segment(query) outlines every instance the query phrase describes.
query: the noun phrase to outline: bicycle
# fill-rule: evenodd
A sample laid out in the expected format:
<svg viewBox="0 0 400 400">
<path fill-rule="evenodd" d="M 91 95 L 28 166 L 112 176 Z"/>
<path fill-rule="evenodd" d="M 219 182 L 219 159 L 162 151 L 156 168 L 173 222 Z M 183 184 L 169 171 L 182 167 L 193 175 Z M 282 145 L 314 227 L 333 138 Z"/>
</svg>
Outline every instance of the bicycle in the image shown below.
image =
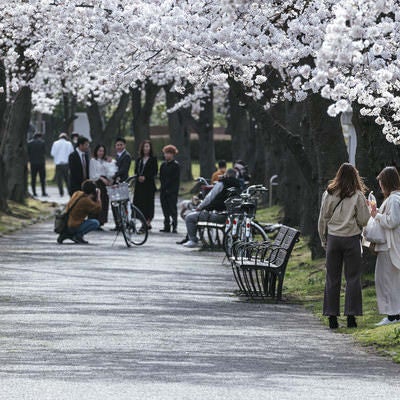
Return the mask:
<svg viewBox="0 0 400 400">
<path fill-rule="evenodd" d="M 233 246 L 236 241 L 249 242 L 258 239 L 257 241 L 264 241 L 268 240 L 268 236 L 263 228 L 255 219 L 257 204 L 256 197 L 258 193 L 269 191 L 262 185 L 252 185 L 247 188 L 240 196 L 227 199 L 225 203 L 228 211 L 225 228 L 224 245 L 224 251 L 229 259 L 232 255 Z"/>
<path fill-rule="evenodd" d="M 142 213 L 133 203 L 133 191 L 131 185 L 134 181 L 135 177 L 130 177 L 127 181 L 107 187 L 107 191 L 109 196 L 115 219 L 116 224 L 118 228 L 117 233 L 121 232 L 124 238 L 127 247 L 143 245 L 147 241 L 148 235 L 148 228 L 146 219 Z"/>
</svg>

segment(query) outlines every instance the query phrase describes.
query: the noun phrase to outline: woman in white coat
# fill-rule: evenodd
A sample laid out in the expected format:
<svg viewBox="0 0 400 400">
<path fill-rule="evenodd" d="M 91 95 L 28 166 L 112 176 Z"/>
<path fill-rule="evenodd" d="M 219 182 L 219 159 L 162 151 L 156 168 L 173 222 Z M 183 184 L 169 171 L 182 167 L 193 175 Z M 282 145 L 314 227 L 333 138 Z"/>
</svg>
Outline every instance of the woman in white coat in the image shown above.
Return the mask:
<svg viewBox="0 0 400 400">
<path fill-rule="evenodd" d="M 375 272 L 375 283 L 376 289 L 378 310 L 380 314 L 387 314 L 376 326 L 380 326 L 400 322 L 400 177 L 396 167 L 386 167 L 380 173 L 377 178 L 385 199 L 378 211 L 375 205 L 371 205 L 371 215 L 383 228 L 386 235 L 386 243 L 382 244 L 376 244 L 375 249 L 378 253 Z"/>
<path fill-rule="evenodd" d="M 117 167 L 115 163 L 111 158 L 107 156 L 106 149 L 104 145 L 97 145 L 94 150 L 93 157 L 90 161 L 89 170 L 89 176 L 91 180 L 95 181 L 97 186 L 100 190 L 101 194 L 102 207 L 102 211 L 98 217 L 99 222 L 100 220 L 100 225 L 104 225 L 108 221 L 108 216 L 109 200 L 106 188 L 106 186 L 111 185 L 113 182 L 112 178 L 117 171 Z"/>
</svg>

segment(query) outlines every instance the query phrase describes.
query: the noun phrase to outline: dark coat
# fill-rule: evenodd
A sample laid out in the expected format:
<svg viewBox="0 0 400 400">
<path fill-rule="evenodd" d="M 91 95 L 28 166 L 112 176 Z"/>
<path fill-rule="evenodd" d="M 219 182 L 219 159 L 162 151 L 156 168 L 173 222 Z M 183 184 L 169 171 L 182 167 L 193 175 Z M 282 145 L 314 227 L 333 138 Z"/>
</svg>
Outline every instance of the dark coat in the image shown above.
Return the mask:
<svg viewBox="0 0 400 400">
<path fill-rule="evenodd" d="M 150 157 L 144 165 L 143 164 L 142 159 L 137 159 L 135 166 L 135 175 L 140 176 L 145 176 L 145 182 L 139 182 L 137 179 L 135 183 L 134 198 L 134 203 L 142 212 L 147 220 L 151 220 L 154 216 L 154 200 L 156 188 L 155 182 L 155 178 L 158 172 L 158 166 L 156 157 Z"/>
<path fill-rule="evenodd" d="M 226 177 L 219 179 L 223 184 L 223 190 L 219 193 L 217 195 L 205 209 L 209 211 L 214 210 L 218 211 L 222 211 L 226 210 L 225 200 L 229 197 L 230 193 L 228 189 L 233 187 L 239 190 L 241 186 L 239 179 L 231 177 Z"/>
<path fill-rule="evenodd" d="M 82 162 L 79 153 L 75 149 L 69 156 L 70 183 L 70 195 L 79 190 L 81 190 L 81 186 L 84 179 L 83 173 Z M 86 174 L 87 180 L 89 177 L 89 156 L 86 152 L 85 156 L 86 164 Z"/>
<path fill-rule="evenodd" d="M 116 159 L 116 164 L 118 168 L 118 170 L 114 178 L 117 179 L 118 177 L 121 182 L 127 180 L 129 176 L 129 171 L 132 159 L 130 153 L 125 150 L 120 157 Z"/>
<path fill-rule="evenodd" d="M 45 146 L 45 142 L 40 138 L 34 138 L 28 142 L 28 154 L 29 160 L 31 165 L 41 165 L 45 164 L 45 155 L 46 151 Z"/>
<path fill-rule="evenodd" d="M 161 194 L 173 194 L 178 195 L 180 182 L 180 168 L 179 163 L 175 160 L 170 161 L 165 161 L 161 164 L 160 171 L 160 182 L 161 186 L 160 190 Z"/>
</svg>

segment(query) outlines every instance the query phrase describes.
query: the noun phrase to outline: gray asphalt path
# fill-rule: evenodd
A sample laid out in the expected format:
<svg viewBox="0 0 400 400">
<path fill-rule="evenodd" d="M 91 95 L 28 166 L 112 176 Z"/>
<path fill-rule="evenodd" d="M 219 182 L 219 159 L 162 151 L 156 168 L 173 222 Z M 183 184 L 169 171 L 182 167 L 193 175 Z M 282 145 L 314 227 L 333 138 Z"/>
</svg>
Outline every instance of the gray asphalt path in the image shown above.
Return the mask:
<svg viewBox="0 0 400 400">
<path fill-rule="evenodd" d="M 285 304 L 262 304 L 242 301 L 232 295 L 235 286 L 229 267 L 221 264 L 223 255 L 182 248 L 174 243 L 181 235 L 159 233 L 161 219 L 159 213 L 148 241 L 144 246 L 127 249 L 122 238 L 111 232 L 98 232 L 87 235 L 90 245 L 57 245 L 50 222 L 32 226 L 20 232 L 0 239 L 0 399 L 85 399 L 231 399 L 257 398 L 268 399 L 399 399 L 399 381 L 400 367 L 385 359 L 368 353 L 353 343 L 351 337 L 331 332 L 300 306 Z M 183 235 L 183 224 L 178 228 Z"/>
</svg>

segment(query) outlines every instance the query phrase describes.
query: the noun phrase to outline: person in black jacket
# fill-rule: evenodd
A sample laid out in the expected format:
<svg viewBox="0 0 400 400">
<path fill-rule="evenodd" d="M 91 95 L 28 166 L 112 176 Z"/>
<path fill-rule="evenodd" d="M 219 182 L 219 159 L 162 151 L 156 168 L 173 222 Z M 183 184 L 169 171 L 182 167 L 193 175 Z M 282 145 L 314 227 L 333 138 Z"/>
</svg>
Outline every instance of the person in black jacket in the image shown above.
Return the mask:
<svg viewBox="0 0 400 400">
<path fill-rule="evenodd" d="M 164 228 L 159 231 L 162 232 L 170 232 L 172 227 L 172 232 L 177 234 L 177 204 L 180 181 L 180 167 L 178 162 L 174 158 L 178 151 L 176 147 L 172 145 L 167 145 L 162 149 L 165 160 L 161 165 L 160 170 L 160 197 L 161 205 L 164 216 Z"/>
<path fill-rule="evenodd" d="M 152 144 L 150 140 L 145 140 L 140 144 L 139 151 L 139 158 L 136 160 L 135 169 L 136 180 L 134 192 L 134 205 L 138 207 L 142 212 L 147 221 L 148 229 L 151 229 L 151 222 L 154 217 L 154 200 L 156 188 L 155 182 L 155 178 L 158 172 L 157 158 L 153 156 Z"/>
<path fill-rule="evenodd" d="M 70 195 L 81 189 L 82 183 L 89 178 L 89 162 L 90 164 L 89 155 L 89 141 L 87 137 L 80 136 L 78 139 L 78 146 L 69 156 L 70 183 Z"/>
<path fill-rule="evenodd" d="M 126 181 L 129 176 L 129 172 L 132 159 L 130 153 L 126 149 L 126 141 L 123 137 L 118 137 L 115 142 L 116 158 L 116 163 L 118 170 L 114 177 L 114 181 L 117 183 Z M 117 210 L 115 207 L 111 207 L 115 223 L 115 227 L 110 230 L 114 231 L 118 231 L 120 228 L 117 222 L 118 221 Z"/>
<path fill-rule="evenodd" d="M 31 178 L 31 182 L 32 192 L 33 196 L 37 196 L 36 189 L 36 182 L 37 174 L 39 174 L 42 192 L 42 196 L 48 196 L 46 192 L 46 182 L 45 159 L 45 143 L 42 138 L 42 133 L 35 133 L 32 140 L 28 141 L 28 154 L 30 165 Z"/>
<path fill-rule="evenodd" d="M 185 221 L 187 230 L 187 241 L 178 242 L 181 244 L 183 242 L 183 246 L 191 248 L 198 247 L 198 239 L 196 235 L 197 229 L 197 222 L 199 221 L 224 222 L 226 217 L 222 214 L 212 213 L 213 210 L 218 211 L 223 211 L 226 209 L 225 200 L 229 197 L 230 193 L 228 189 L 235 188 L 240 191 L 241 182 L 236 176 L 236 171 L 233 169 L 228 169 L 223 177 L 217 182 L 213 188 L 207 195 L 203 201 L 197 208 L 196 211 L 192 212 L 185 217 Z"/>
<path fill-rule="evenodd" d="M 129 171 L 132 159 L 130 154 L 126 149 L 126 141 L 123 137 L 118 137 L 115 142 L 116 158 L 116 164 L 118 168 L 117 172 L 114 178 L 116 182 L 122 182 L 128 179 L 129 175 Z"/>
</svg>

